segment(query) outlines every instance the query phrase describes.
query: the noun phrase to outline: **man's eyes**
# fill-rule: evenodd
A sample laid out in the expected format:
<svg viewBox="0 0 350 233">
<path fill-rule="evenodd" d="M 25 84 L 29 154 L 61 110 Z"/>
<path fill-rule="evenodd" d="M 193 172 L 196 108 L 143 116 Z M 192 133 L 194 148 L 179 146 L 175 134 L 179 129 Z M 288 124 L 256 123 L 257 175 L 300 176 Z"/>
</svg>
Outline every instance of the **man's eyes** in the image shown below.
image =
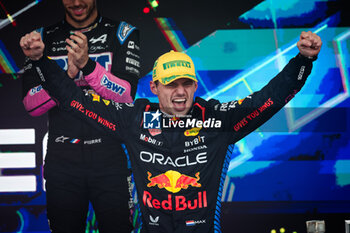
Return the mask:
<svg viewBox="0 0 350 233">
<path fill-rule="evenodd" d="M 187 82 L 186 82 L 182 85 L 187 86 L 191 86 L 193 83 L 193 81 L 189 81 Z"/>
<path fill-rule="evenodd" d="M 183 87 L 188 87 L 193 85 L 193 81 L 192 80 L 188 80 L 190 81 L 187 81 L 181 84 L 178 84 L 173 82 L 169 84 L 165 85 L 168 87 L 175 88 L 179 86 L 180 85 L 185 86 Z"/>
<path fill-rule="evenodd" d="M 166 86 L 170 87 L 174 87 L 178 86 L 174 83 L 171 83 Z"/>
</svg>

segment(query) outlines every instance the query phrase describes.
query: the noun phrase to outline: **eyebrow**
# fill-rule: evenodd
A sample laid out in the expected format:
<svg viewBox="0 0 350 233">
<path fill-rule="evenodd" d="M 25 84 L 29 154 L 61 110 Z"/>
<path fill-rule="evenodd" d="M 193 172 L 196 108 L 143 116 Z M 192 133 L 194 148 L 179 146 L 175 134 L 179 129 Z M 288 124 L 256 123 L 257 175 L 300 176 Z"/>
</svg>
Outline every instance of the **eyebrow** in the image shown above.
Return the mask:
<svg viewBox="0 0 350 233">
<path fill-rule="evenodd" d="M 183 82 L 183 84 L 191 84 L 195 82 L 192 80 L 185 80 L 187 81 Z"/>
<path fill-rule="evenodd" d="M 173 82 L 168 84 L 169 85 L 165 85 L 170 87 L 172 87 L 180 85 L 191 85 L 195 82 L 192 80 L 187 80 L 181 83 L 181 84 Z"/>
</svg>

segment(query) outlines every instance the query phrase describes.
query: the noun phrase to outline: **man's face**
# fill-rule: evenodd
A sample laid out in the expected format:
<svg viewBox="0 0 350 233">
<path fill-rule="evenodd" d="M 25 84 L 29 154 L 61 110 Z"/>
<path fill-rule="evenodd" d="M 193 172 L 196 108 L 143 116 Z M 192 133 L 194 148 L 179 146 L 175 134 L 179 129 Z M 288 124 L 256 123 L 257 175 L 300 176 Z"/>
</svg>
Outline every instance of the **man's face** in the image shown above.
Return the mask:
<svg viewBox="0 0 350 233">
<path fill-rule="evenodd" d="M 63 5 L 65 9 L 67 19 L 79 24 L 83 23 L 87 21 L 91 20 L 92 17 L 96 17 L 97 15 L 96 0 L 62 0 Z"/>
<path fill-rule="evenodd" d="M 156 85 L 152 80 L 150 83 L 151 90 L 154 94 L 158 96 L 160 109 L 167 114 L 180 116 L 181 115 L 186 115 L 192 106 L 194 94 L 198 87 L 197 82 L 190 79 L 185 78 L 181 78 L 170 83 L 166 85 L 159 83 Z"/>
</svg>

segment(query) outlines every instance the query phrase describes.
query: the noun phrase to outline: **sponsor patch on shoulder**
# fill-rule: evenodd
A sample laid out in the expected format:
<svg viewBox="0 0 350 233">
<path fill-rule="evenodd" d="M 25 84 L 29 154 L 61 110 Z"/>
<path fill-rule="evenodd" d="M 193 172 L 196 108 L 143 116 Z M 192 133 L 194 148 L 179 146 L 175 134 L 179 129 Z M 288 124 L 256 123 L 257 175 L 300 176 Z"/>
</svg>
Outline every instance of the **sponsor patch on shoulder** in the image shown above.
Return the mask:
<svg viewBox="0 0 350 233">
<path fill-rule="evenodd" d="M 125 22 L 121 22 L 119 25 L 117 32 L 117 36 L 121 44 L 125 43 L 124 42 L 131 33 L 135 28 L 135 27 Z"/>
</svg>

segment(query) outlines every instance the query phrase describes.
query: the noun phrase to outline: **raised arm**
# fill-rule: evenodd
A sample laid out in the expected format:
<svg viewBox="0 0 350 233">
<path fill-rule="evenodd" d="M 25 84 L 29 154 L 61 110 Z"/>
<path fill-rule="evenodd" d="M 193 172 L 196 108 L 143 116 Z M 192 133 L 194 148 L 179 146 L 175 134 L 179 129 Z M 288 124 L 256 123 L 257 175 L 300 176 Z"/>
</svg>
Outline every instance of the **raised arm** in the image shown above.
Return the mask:
<svg viewBox="0 0 350 233">
<path fill-rule="evenodd" d="M 284 69 L 265 86 L 261 90 L 254 93 L 241 100 L 216 105 L 215 110 L 220 114 L 224 115 L 225 121 L 225 129 L 233 133 L 233 137 L 229 140 L 231 144 L 239 140 L 260 126 L 268 120 L 275 114 L 297 94 L 304 84 L 312 69 L 312 62 L 316 60 L 322 44 L 320 37 L 313 33 L 309 32 L 301 32 L 300 39 L 297 44 L 300 53 L 289 62 Z"/>
<path fill-rule="evenodd" d="M 28 54 L 30 61 L 28 64 L 29 69 L 35 74 L 38 81 L 42 86 L 53 98 L 57 99 L 59 103 L 59 107 L 99 128 L 103 129 L 119 139 L 123 138 L 122 130 L 127 127 L 131 120 L 123 120 L 131 118 L 127 116 L 133 109 L 133 104 L 122 104 L 103 99 L 99 96 L 86 94 L 81 90 L 67 74 L 67 73 L 60 68 L 55 61 L 49 59 L 45 56 L 43 56 L 44 47 L 45 47 L 42 41 L 38 41 L 38 51 L 41 53 Z M 26 46 L 21 44 L 21 47 Z"/>
<path fill-rule="evenodd" d="M 35 78 L 36 74 L 32 71 L 30 62 L 28 57 L 30 57 L 34 60 L 38 60 L 42 55 L 44 49 L 40 33 L 34 31 L 23 36 L 20 41 L 20 45 L 24 53 L 27 57 L 24 66 L 24 73 L 22 76 L 23 103 L 26 110 L 31 116 L 39 116 L 45 113 L 52 108 L 56 106 L 56 103 L 48 94 L 42 87 L 39 81 Z"/>
</svg>

